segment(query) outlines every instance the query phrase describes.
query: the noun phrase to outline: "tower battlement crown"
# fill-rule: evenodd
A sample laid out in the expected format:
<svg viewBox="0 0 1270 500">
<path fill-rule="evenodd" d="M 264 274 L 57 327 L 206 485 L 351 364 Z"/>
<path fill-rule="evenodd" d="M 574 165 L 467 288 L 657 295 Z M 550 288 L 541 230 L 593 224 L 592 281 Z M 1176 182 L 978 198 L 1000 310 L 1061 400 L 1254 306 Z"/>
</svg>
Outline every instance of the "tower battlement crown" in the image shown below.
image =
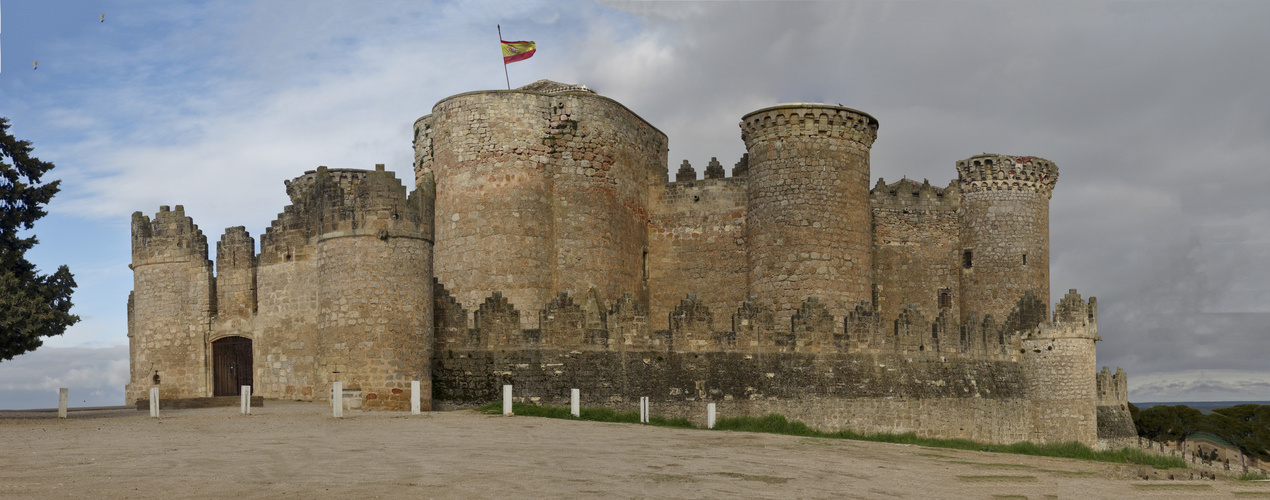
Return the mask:
<svg viewBox="0 0 1270 500">
<path fill-rule="evenodd" d="M 963 193 L 968 193 L 980 191 L 1012 190 L 1038 193 L 1050 198 L 1058 177 L 1058 168 L 1053 162 L 1037 157 L 994 154 L 983 154 L 959 161 L 956 166 Z"/>
<path fill-rule="evenodd" d="M 850 139 L 859 141 L 869 148 L 876 139 L 879 121 L 867 113 L 846 107 L 814 103 L 788 103 L 757 110 L 743 116 L 740 126 L 742 130 L 742 139 L 748 144 L 753 139 L 775 136 L 819 136 Z"/>
<path fill-rule="evenodd" d="M 401 236 L 432 238 L 432 203 L 435 193 L 431 178 L 427 176 L 423 187 L 408 194 L 405 186 L 380 163 L 375 170 L 335 169 L 320 167 L 285 183 L 292 204 L 287 206 L 261 237 L 261 257 L 266 264 L 278 260 L 289 260 L 293 250 L 303 248 L 310 239 L 329 233 L 360 234 L 377 234 L 382 238 Z"/>
<path fill-rule="evenodd" d="M 961 193 L 959 184 L 955 179 L 946 188 L 933 187 L 927 179 L 920 183 L 914 180 L 905 178 L 889 185 L 880 177 L 870 192 L 870 201 L 874 208 L 904 209 L 911 208 L 918 208 L 952 210 L 958 209 L 961 204 Z"/>
<path fill-rule="evenodd" d="M 176 205 L 174 210 L 165 204 L 152 219 L 139 211 L 132 214 L 132 263 L 191 261 L 200 262 L 208 261 L 208 248 L 207 239 L 190 217 L 186 216 L 183 205 Z"/>
</svg>

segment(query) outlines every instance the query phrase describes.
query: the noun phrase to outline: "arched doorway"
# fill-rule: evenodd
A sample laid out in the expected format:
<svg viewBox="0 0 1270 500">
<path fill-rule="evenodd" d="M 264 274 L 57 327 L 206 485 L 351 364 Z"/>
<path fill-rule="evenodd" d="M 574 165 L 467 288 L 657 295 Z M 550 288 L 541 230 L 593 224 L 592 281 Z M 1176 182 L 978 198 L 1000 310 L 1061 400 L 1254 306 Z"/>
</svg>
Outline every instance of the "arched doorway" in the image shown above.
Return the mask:
<svg viewBox="0 0 1270 500">
<path fill-rule="evenodd" d="M 214 396 L 235 396 L 241 394 L 241 385 L 253 385 L 253 367 L 252 340 L 244 337 L 230 336 L 212 342 L 213 356 Z"/>
</svg>

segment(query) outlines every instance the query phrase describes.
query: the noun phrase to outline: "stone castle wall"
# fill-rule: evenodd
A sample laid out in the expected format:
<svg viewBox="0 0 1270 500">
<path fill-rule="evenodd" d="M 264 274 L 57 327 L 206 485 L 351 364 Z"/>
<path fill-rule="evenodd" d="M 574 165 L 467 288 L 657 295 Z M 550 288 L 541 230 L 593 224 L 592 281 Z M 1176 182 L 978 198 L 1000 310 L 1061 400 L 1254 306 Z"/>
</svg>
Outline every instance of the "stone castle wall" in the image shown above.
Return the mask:
<svg viewBox="0 0 1270 500">
<path fill-rule="evenodd" d="M 650 319 L 653 329 L 669 329 L 669 316 L 679 302 L 690 293 L 696 293 L 700 301 L 713 312 L 712 323 L 720 327 L 727 326 L 732 309 L 746 298 L 748 276 L 746 255 L 745 232 L 746 183 L 744 176 L 681 181 L 653 186 L 650 194 L 649 255 L 647 264 Z"/>
<path fill-rule="evenodd" d="M 956 325 L 961 323 L 959 307 L 954 307 L 961 299 L 960 274 L 959 268 L 961 215 L 962 203 L 956 181 L 946 189 L 932 187 L 929 182 L 919 183 L 906 179 L 888 186 L 880 179 L 870 194 L 874 227 L 874 261 L 877 308 L 884 320 L 895 320 L 906 307 L 913 307 L 924 315 L 934 317 L 947 309 L 949 321 Z"/>
<path fill-rule="evenodd" d="M 994 361 L 942 361 L 936 356 L 909 356 L 890 354 L 846 354 L 824 355 L 789 353 L 748 354 L 719 352 L 689 353 L 658 351 L 575 351 L 555 349 L 522 349 L 514 350 L 438 350 L 434 365 L 435 400 L 444 407 L 468 407 L 498 400 L 502 384 L 511 384 L 519 401 L 567 406 L 571 388 L 580 388 L 583 406 L 605 406 L 624 411 L 636 410 L 640 396 L 649 396 L 653 414 L 686 418 L 703 425 L 705 404 L 716 403 L 721 416 L 760 416 L 776 412 L 819 429 L 833 431 L 847 428 L 860 432 L 912 432 L 931 437 L 971 439 L 984 442 L 1009 443 L 1028 439 L 1029 419 L 1024 375 L 1018 363 Z"/>
<path fill-rule="evenodd" d="M 834 318 L 817 300 L 805 300 L 791 319 L 793 330 L 781 330 L 772 320 L 772 309 L 747 300 L 731 314 L 731 327 L 711 328 L 715 314 L 695 296 L 682 299 L 670 316 L 670 330 L 650 330 L 648 320 L 627 296 L 610 307 L 591 293 L 576 299 L 562 292 L 539 314 L 542 328 L 521 329 L 521 311 L 496 292 L 474 312 L 474 329 L 445 326 L 468 324 L 465 311 L 437 284 L 436 306 L 437 336 L 433 362 L 434 397 L 440 406 L 471 406 L 497 399 L 502 384 L 514 384 L 517 396 L 532 402 L 562 404 L 572 388 L 583 389 L 585 403 L 625 410 L 642 396 L 651 397 L 661 414 L 697 418 L 705 402 L 716 402 L 731 415 L 761 415 L 775 411 L 828 432 L 841 429 L 846 421 L 856 431 L 914 432 L 929 437 L 959 437 L 996 442 L 1031 440 L 1040 442 L 1079 441 L 1094 446 L 1098 438 L 1092 370 L 1096 334 L 1088 307 L 1074 291 L 1055 310 L 1080 310 L 1049 322 L 1044 316 L 1047 308 L 1032 294 L 1023 297 L 1000 328 L 981 338 L 1005 340 L 981 349 L 969 348 L 953 334 L 931 338 L 932 330 L 958 331 L 937 319 L 927 322 L 909 308 L 892 327 L 870 319 L 872 310 L 855 310 L 845 318 Z M 1029 332 L 1006 331 L 1024 325 Z M 834 334 L 836 323 L 848 334 Z"/>
</svg>

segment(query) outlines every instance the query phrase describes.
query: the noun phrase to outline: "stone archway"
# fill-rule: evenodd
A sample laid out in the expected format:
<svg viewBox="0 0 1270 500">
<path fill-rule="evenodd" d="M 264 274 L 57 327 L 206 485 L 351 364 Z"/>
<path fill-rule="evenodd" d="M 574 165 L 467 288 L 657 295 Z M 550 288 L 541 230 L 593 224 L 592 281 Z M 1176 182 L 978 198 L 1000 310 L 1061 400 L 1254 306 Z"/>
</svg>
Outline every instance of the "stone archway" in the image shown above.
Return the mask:
<svg viewBox="0 0 1270 500">
<path fill-rule="evenodd" d="M 253 357 L 252 340 L 245 337 L 231 336 L 212 341 L 213 363 L 214 396 L 236 396 L 241 394 L 241 385 L 253 385 Z"/>
</svg>

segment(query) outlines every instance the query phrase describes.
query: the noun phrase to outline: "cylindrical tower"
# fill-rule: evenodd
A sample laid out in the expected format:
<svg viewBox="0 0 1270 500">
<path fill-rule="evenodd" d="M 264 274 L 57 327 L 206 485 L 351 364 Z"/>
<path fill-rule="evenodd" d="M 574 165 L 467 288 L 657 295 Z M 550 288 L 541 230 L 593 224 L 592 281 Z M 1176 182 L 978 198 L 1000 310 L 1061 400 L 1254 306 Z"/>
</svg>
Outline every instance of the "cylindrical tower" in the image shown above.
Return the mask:
<svg viewBox="0 0 1270 500">
<path fill-rule="evenodd" d="M 132 215 L 132 262 L 130 266 L 134 274 L 134 288 L 130 296 L 129 323 L 131 378 L 126 390 L 128 404 L 139 398 L 148 398 L 149 387 L 159 386 L 161 398 L 187 398 L 211 396 L 207 367 L 209 363 L 207 342 L 208 326 L 215 311 L 215 296 L 213 290 L 212 262 L 208 258 L 207 238 L 178 204 L 173 210 L 163 205 L 152 220 L 138 211 Z"/>
<path fill-rule="evenodd" d="M 543 81 L 516 90 L 470 92 L 443 99 L 415 125 L 416 178 L 435 175 L 437 243 L 434 258 L 436 276 L 465 308 L 473 310 L 496 290 L 520 311 L 524 327 L 535 327 L 541 311 L 560 290 L 580 295 L 593 287 L 608 304 L 629 292 L 644 298 L 643 256 L 647 250 L 648 188 L 650 176 L 665 175 L 666 136 L 619 103 L 581 87 Z"/>
<path fill-rule="evenodd" d="M 1096 446 L 1098 438 L 1096 358 L 1095 342 L 1101 340 L 1097 332 L 1096 300 L 1091 297 L 1087 303 L 1073 288 L 1055 307 L 1054 321 L 1022 333 L 1020 360 L 1023 365 L 1029 394 L 1032 425 L 1030 440 L 1037 443 L 1056 443 L 1076 441 L 1091 447 Z"/>
<path fill-rule="evenodd" d="M 1053 162 L 1035 157 L 988 154 L 975 156 L 957 163 L 965 210 L 962 220 L 961 289 L 961 317 L 965 318 L 970 311 L 993 315 L 999 322 L 1005 319 L 1021 296 L 1030 289 L 1045 304 L 1049 304 L 1049 201 L 1058 176 L 1058 169 Z"/>
<path fill-rule="evenodd" d="M 819 104 L 794 103 L 761 109 L 745 115 L 740 125 L 749 156 L 748 207 L 746 216 L 750 294 L 773 304 L 778 324 L 787 324 L 795 310 L 809 297 L 818 297 L 835 317 L 843 317 L 857 302 L 871 300 L 872 252 L 869 152 L 877 134 L 878 121 L 870 115 L 849 108 Z"/>
<path fill-rule="evenodd" d="M 299 195 L 311 213 L 317 246 L 319 370 L 328 382 L 341 381 L 346 389 L 360 389 L 364 409 L 409 409 L 411 381 L 423 381 L 423 407 L 430 407 L 430 359 L 432 340 L 431 220 L 430 193 L 421 189 L 407 196 L 405 186 L 379 164 L 376 171 L 319 169 L 292 182 L 289 187 L 305 191 Z"/>
</svg>

